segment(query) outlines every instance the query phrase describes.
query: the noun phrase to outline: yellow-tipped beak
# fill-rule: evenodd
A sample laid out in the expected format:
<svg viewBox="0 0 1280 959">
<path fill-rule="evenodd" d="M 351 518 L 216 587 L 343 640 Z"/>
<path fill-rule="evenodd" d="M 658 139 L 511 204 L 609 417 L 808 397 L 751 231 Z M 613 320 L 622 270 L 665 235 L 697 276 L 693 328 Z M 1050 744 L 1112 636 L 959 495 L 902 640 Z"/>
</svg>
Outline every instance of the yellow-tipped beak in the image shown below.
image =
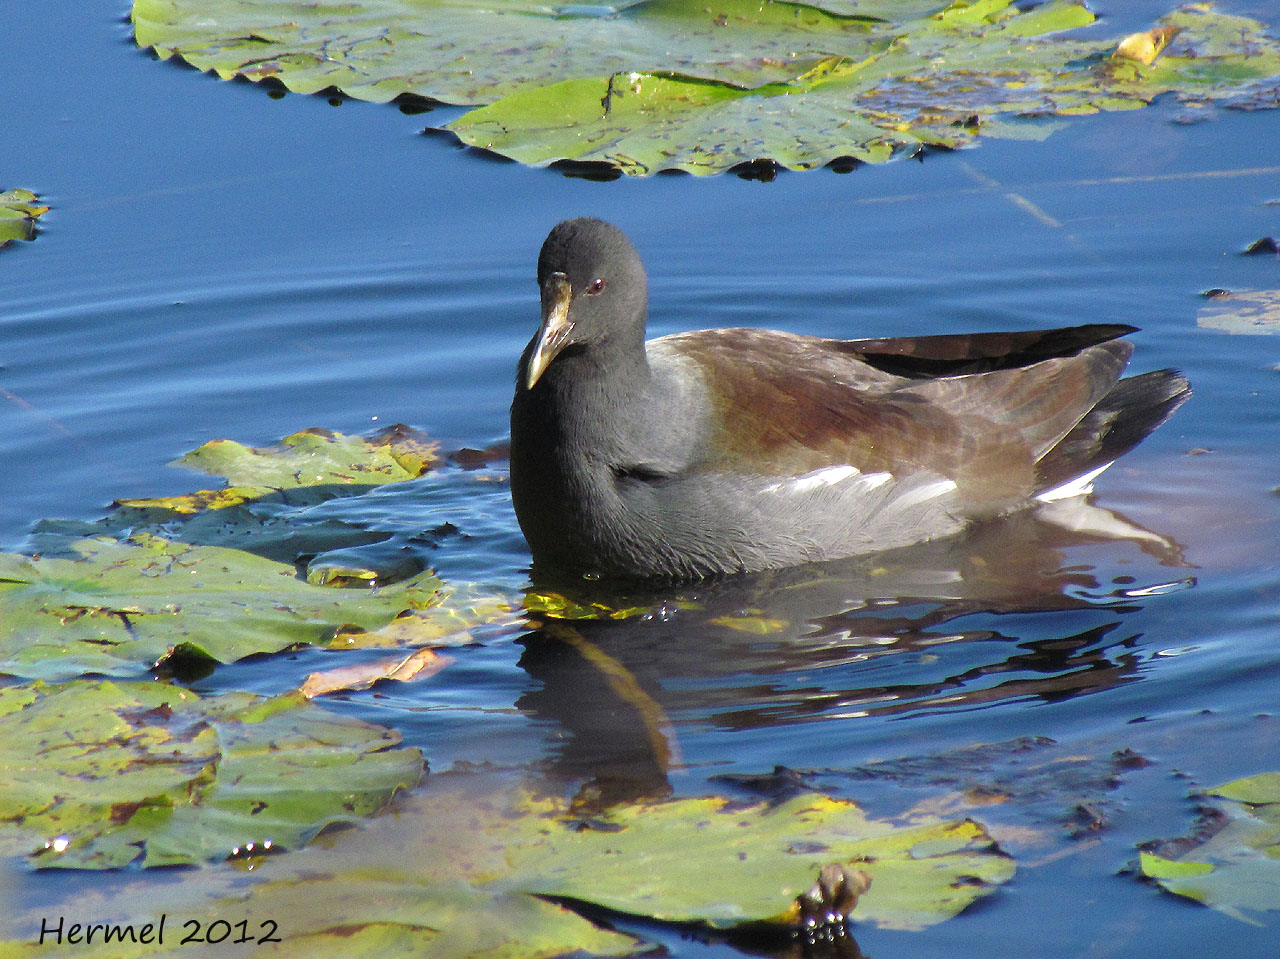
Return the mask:
<svg viewBox="0 0 1280 959">
<path fill-rule="evenodd" d="M 542 289 L 541 301 L 542 313 L 542 323 L 533 353 L 530 357 L 526 377 L 525 389 L 532 389 L 549 365 L 567 344 L 574 325 L 568 316 L 572 292 L 571 285 L 564 273 L 552 273 Z"/>
</svg>

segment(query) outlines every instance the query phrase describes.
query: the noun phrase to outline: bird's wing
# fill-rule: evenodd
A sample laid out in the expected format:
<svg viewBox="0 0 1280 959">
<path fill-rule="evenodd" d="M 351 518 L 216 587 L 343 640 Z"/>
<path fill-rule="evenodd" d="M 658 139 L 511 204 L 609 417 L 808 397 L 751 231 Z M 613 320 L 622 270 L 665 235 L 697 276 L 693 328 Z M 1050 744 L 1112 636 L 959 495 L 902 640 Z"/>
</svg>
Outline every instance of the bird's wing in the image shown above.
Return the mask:
<svg viewBox="0 0 1280 959">
<path fill-rule="evenodd" d="M 832 340 L 750 329 L 706 330 L 660 338 L 658 351 L 697 365 L 711 408 L 698 469 L 796 477 L 847 465 L 864 474 L 887 474 L 899 483 L 913 477 L 936 476 L 952 482 L 971 509 L 999 510 L 1035 492 L 1036 465 L 1115 384 L 1133 348 L 1116 338 L 1132 329 L 1120 326 L 1097 326 L 1045 331 L 851 341 Z"/>
</svg>

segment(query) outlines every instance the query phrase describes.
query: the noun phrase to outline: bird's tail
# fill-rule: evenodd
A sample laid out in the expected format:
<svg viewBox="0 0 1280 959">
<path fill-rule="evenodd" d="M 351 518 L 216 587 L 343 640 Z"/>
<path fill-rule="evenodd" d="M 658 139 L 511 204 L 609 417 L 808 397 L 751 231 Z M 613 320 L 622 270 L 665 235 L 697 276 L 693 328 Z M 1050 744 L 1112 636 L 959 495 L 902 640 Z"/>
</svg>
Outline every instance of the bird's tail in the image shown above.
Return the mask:
<svg viewBox="0 0 1280 959">
<path fill-rule="evenodd" d="M 1065 437 L 1043 456 L 1037 465 L 1037 496 L 1047 501 L 1087 490 L 1088 482 L 1116 459 L 1129 451 L 1167 420 L 1191 394 L 1190 384 L 1177 370 L 1165 369 L 1150 372 L 1120 380 L 1103 398 Z"/>
</svg>

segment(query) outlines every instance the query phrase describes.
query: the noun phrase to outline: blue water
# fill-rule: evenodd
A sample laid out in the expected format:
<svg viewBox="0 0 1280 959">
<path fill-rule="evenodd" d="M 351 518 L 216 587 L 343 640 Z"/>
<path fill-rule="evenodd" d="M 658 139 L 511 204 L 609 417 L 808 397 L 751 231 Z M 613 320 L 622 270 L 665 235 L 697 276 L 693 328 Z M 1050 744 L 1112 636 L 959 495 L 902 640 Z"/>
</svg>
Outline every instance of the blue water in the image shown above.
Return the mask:
<svg viewBox="0 0 1280 959">
<path fill-rule="evenodd" d="M 987 142 L 977 149 L 837 173 L 784 174 L 772 183 L 670 176 L 599 183 L 491 160 L 419 131 L 447 111 L 408 117 L 393 107 L 268 94 L 249 83 L 224 83 L 134 50 L 120 5 L 41 0 L 3 41 L 8 142 L 0 187 L 28 186 L 52 205 L 37 240 L 0 251 L 0 545 L 18 549 L 41 517 L 97 518 L 114 498 L 188 492 L 202 480 L 165 464 L 210 438 L 262 444 L 309 425 L 352 433 L 402 421 L 431 432 L 449 449 L 504 440 L 515 360 L 538 321 L 533 266 L 544 233 L 563 216 L 602 215 L 630 232 L 651 272 L 652 334 L 704 326 L 751 325 L 847 337 L 1115 322 L 1139 325 L 1133 369 L 1182 368 L 1197 393 L 1172 421 L 1100 479 L 1095 502 L 1166 541 L 1076 537 L 1026 518 L 873 568 L 859 563 L 677 591 L 664 616 L 581 625 L 582 635 L 624 666 L 669 719 L 681 765 L 656 769 L 633 713 L 599 687 L 599 675 L 537 630 L 492 631 L 432 680 L 334 698 L 330 705 L 400 729 L 439 773 L 462 761 L 528 768 L 570 793 L 593 781 L 631 792 L 737 793 L 714 775 L 763 775 L 779 764 L 810 772 L 822 786 L 885 811 L 947 790 L 915 781 L 868 785 L 848 772 L 866 764 L 1036 736 L 1095 759 L 1131 747 L 1154 763 L 1080 797 L 1053 792 L 1040 812 L 1003 809 L 986 818 L 1043 831 L 1043 840 L 1006 843 L 1023 865 L 1014 883 L 964 916 L 919 934 L 856 928 L 860 948 L 872 956 L 1023 956 L 1032 929 L 1038 956 L 1261 955 L 1275 943 L 1275 916 L 1256 927 L 1163 895 L 1119 872 L 1142 841 L 1185 833 L 1194 819 L 1193 789 L 1280 767 L 1275 720 L 1280 652 L 1280 336 L 1234 335 L 1197 326 L 1202 289 L 1278 289 L 1280 258 L 1238 255 L 1251 240 L 1280 232 L 1280 113 L 1220 113 L 1207 123 L 1177 125 L 1177 104 L 1074 121 L 1043 143 Z M 528 564 L 497 464 L 487 486 L 453 468 L 340 508 L 370 529 L 399 534 L 449 521 L 464 532 L 425 557 L 447 578 L 520 587 Z M 286 689 L 325 656 L 309 653 L 221 668 L 199 688 Z M 1063 822 L 1084 799 L 1106 804 L 1110 819 L 1098 839 L 1070 840 Z M 52 903 L 76 890 L 74 876 L 29 876 L 30 894 Z M 1144 24 L 1158 4 L 1099 4 L 1120 30 Z M 783 624 L 767 636 L 733 631 L 711 620 L 744 612 Z M 674 955 L 738 954 L 673 938 Z M 1229 10 L 1280 20 L 1269 4 L 1229 3 Z"/>
</svg>

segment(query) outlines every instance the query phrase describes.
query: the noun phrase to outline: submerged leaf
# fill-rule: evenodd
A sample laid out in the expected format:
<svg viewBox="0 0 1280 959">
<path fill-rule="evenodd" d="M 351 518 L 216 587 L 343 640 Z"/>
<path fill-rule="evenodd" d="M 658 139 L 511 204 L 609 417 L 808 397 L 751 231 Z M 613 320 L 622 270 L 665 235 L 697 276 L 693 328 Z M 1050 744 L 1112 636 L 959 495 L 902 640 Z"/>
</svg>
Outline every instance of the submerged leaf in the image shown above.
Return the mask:
<svg viewBox="0 0 1280 959">
<path fill-rule="evenodd" d="M 546 617 L 556 620 L 630 619 L 648 614 L 653 610 L 647 606 L 611 605 L 591 598 L 577 597 L 564 593 L 546 590 L 530 590 L 525 593 L 523 605 L 524 611 L 535 617 Z"/>
<path fill-rule="evenodd" d="M 1220 293 L 1198 311 L 1197 326 L 1239 334 L 1253 334 L 1280 333 L 1280 290 L 1238 290 Z"/>
<path fill-rule="evenodd" d="M 1211 823 L 1208 838 L 1153 845 L 1142 850 L 1139 866 L 1142 873 L 1171 893 L 1186 897 L 1250 922 L 1248 911 L 1280 911 L 1280 773 L 1267 773 L 1230 782 L 1206 791 L 1208 796 L 1217 799 L 1221 815 Z M 1162 855 L 1166 847 L 1172 847 L 1171 854 Z"/>
<path fill-rule="evenodd" d="M 293 695 L 269 699 L 240 692 L 204 698 L 186 689 L 161 684 L 78 681 L 61 685 L 34 684 L 0 689 L 0 852 L 28 855 L 37 867 L 115 868 L 135 861 L 144 866 L 188 864 L 240 854 L 296 848 L 331 823 L 352 821 L 379 811 L 397 790 L 415 786 L 423 768 L 419 750 L 397 748 L 398 733 L 326 712 Z"/>
</svg>

